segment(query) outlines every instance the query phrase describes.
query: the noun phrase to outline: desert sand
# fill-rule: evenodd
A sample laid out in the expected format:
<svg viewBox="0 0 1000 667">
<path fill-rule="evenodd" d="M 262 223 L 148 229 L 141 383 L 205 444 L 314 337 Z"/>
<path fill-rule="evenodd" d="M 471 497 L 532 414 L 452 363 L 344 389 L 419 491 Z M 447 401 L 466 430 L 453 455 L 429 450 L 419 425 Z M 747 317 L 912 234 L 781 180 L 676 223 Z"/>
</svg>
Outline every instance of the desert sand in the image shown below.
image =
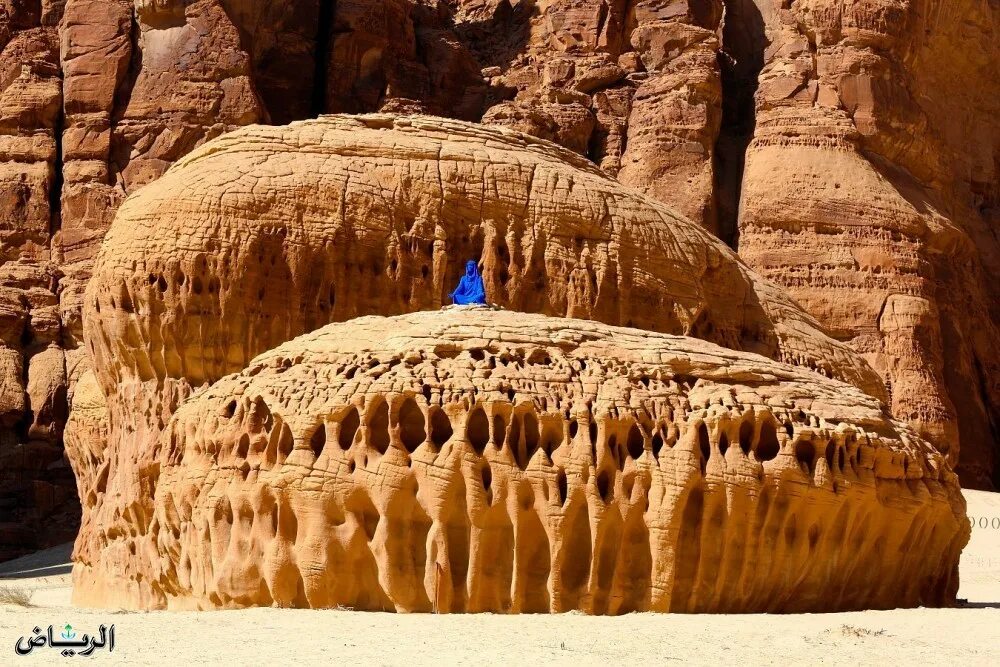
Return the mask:
<svg viewBox="0 0 1000 667">
<path fill-rule="evenodd" d="M 651 664 L 672 661 L 697 664 L 820 664 L 824 663 L 994 665 L 1000 661 L 1000 494 L 965 490 L 973 535 L 961 558 L 960 609 L 914 609 L 826 614 L 738 615 L 631 614 L 617 617 L 593 617 L 575 613 L 556 615 L 445 615 L 370 613 L 345 610 L 298 610 L 259 608 L 236 611 L 190 612 L 121 612 L 71 608 L 70 579 L 64 559 L 68 552 L 65 547 L 0 566 L 0 586 L 31 591 L 31 608 L 0 604 L 0 664 L 30 664 L 62 659 L 48 646 L 20 659 L 13 651 L 14 643 L 38 626 L 71 624 L 85 632 L 95 632 L 99 624 L 116 625 L 116 643 L 113 653 L 98 652 L 92 657 L 106 663 L 128 663 L 133 665 L 270 664 L 294 661 L 299 665 L 354 661 L 375 664 L 501 664 L 505 663 L 592 664 L 605 663 Z M 38 577 L 32 575 L 54 571 L 61 574 Z"/>
</svg>

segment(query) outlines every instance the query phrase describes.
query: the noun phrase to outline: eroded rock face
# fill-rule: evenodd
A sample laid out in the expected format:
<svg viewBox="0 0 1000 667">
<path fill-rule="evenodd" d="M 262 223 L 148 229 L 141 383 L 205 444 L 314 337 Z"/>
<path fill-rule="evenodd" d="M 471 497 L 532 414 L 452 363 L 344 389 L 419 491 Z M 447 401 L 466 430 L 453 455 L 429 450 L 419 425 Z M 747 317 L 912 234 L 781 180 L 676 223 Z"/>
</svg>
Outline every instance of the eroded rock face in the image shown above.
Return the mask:
<svg viewBox="0 0 1000 667">
<path fill-rule="evenodd" d="M 84 302 L 86 337 L 106 393 L 124 379 L 186 378 L 194 387 L 238 369 L 257 353 L 328 322 L 373 313 L 400 313 L 443 305 L 470 257 L 479 261 L 489 300 L 513 309 L 597 320 L 649 330 L 694 336 L 805 366 L 848 381 L 878 397 L 881 382 L 854 352 L 829 338 L 787 298 L 747 270 L 724 244 L 667 208 L 628 189 L 574 153 L 522 134 L 432 117 L 332 116 L 282 127 L 254 127 L 226 135 L 180 161 L 168 174 L 126 201 L 104 243 Z"/>
<path fill-rule="evenodd" d="M 739 252 L 746 261 L 782 287 L 835 334 L 863 354 L 884 377 L 891 393 L 891 411 L 943 450 L 969 485 L 987 488 L 996 477 L 1000 427 L 1000 338 L 997 281 L 1000 253 L 995 227 L 1000 184 L 997 173 L 1000 85 L 993 74 L 1000 59 L 998 6 L 979 2 L 837 2 L 812 0 L 793 4 L 764 1 L 741 3 L 746 60 L 757 50 L 762 67 L 756 98 L 756 127 L 747 153 L 741 204 Z"/>
<path fill-rule="evenodd" d="M 68 468 L 62 464 L 61 435 L 66 409 L 62 352 L 59 346 L 58 301 L 54 291 L 56 282 L 54 267 L 45 265 L 51 224 L 50 197 L 59 177 L 56 165 L 58 124 L 61 99 L 58 60 L 58 34 L 52 23 L 45 21 L 38 3 L 0 2 L 0 561 L 20 555 L 22 546 L 37 544 L 31 524 L 42 519 L 54 508 L 72 504 L 72 486 L 66 486 Z M 51 533 L 50 539 L 65 539 L 71 532 L 60 526 Z M 37 256 L 42 262 L 26 261 Z"/>
<path fill-rule="evenodd" d="M 131 514 L 127 531 L 92 533 L 75 569 L 76 602 L 105 606 L 203 608 L 261 605 L 426 611 L 558 612 L 576 609 L 598 614 L 637 611 L 814 611 L 947 604 L 956 592 L 958 555 L 970 532 L 956 477 L 938 451 L 883 414 L 877 401 L 848 385 L 751 354 L 735 352 L 700 340 L 612 327 L 593 322 L 471 307 L 391 317 L 366 317 L 322 328 L 265 353 L 182 404 L 161 435 L 151 514 Z"/>
<path fill-rule="evenodd" d="M 124 203 L 104 242 L 84 298 L 85 337 L 97 384 L 107 401 L 104 417 L 88 388 L 86 408 L 72 412 L 66 438 L 85 510 L 75 558 L 96 573 L 77 577 L 84 589 L 125 565 L 133 546 L 126 536 L 147 532 L 164 459 L 159 437 L 177 407 L 196 390 L 244 367 L 256 355 L 329 322 L 382 312 L 405 312 L 441 306 L 469 257 L 480 258 L 488 298 L 507 307 L 565 317 L 580 316 L 671 333 L 697 336 L 782 359 L 825 375 L 847 379 L 871 393 L 879 390 L 878 376 L 850 349 L 826 337 L 798 307 L 746 269 L 723 243 L 655 201 L 627 189 L 573 152 L 520 133 L 435 117 L 332 116 L 279 128 L 254 127 L 214 140 Z M 128 595 L 135 606 L 158 604 L 136 578 Z"/>
<path fill-rule="evenodd" d="M 482 118 L 484 123 L 504 125 L 558 142 L 586 156 L 626 184 L 669 203 L 676 210 L 717 232 L 717 218 L 713 184 L 714 147 L 721 119 L 721 82 L 717 63 L 718 35 L 723 8 L 721 0 L 562 1 L 512 2 L 505 0 L 464 0 L 459 3 L 455 23 L 490 75 L 491 105 Z"/>
<path fill-rule="evenodd" d="M 4 338 L 0 347 L 3 423 L 0 427 L 0 500 L 10 512 L 0 531 L 0 559 L 59 542 L 72 535 L 77 518 L 61 437 L 76 381 L 85 371 L 80 306 L 95 254 L 120 202 L 128 193 L 160 175 L 175 160 L 214 135 L 265 118 L 250 81 L 250 60 L 240 47 L 238 31 L 217 1 L 134 3 L 129 0 L 67 0 L 63 2 L 0 2 L 0 287 L 23 315 L 3 312 L 4 329 L 17 330 L 22 322 L 45 316 L 48 328 L 37 336 L 30 325 L 21 340 Z M 59 530 L 30 530 L 33 521 Z"/>
<path fill-rule="evenodd" d="M 295 0 L 0 0 L 0 259 L 2 275 L 27 271 L 53 278 L 46 287 L 58 300 L 59 338 L 66 368 L 61 391 L 71 399 L 86 367 L 81 324 L 82 297 L 97 249 L 121 202 L 195 147 L 231 129 L 254 122 L 282 124 L 328 112 L 428 113 L 511 127 L 559 143 L 737 245 L 754 268 L 780 284 L 875 366 L 891 388 L 893 410 L 956 458 L 967 484 L 985 488 L 998 481 L 997 314 L 1000 251 L 993 233 L 999 194 L 996 175 L 998 10 L 985 2 L 710 0 Z M 34 352 L 30 343 L 5 346 L 3 381 L 27 405 L 20 388 Z M 52 481 L 41 477 L 0 454 L 0 479 L 14 480 L 21 490 Z M 27 410 L 2 436 L 11 448 L 26 445 L 33 415 Z M 19 490 L 18 511 L 49 513 Z M 744 190 L 744 148 L 752 140 Z"/>
<path fill-rule="evenodd" d="M 56 279 L 50 267 L 19 261 L 0 265 L 0 347 L 0 559 L 14 558 L 26 547 L 50 545 L 52 541 L 70 541 L 76 533 L 76 502 L 72 471 L 63 456 L 62 436 L 68 408 L 65 354 L 61 346 L 58 303 L 54 290 Z M 37 522 L 48 524 L 45 531 L 34 531 L 29 527 Z"/>
</svg>

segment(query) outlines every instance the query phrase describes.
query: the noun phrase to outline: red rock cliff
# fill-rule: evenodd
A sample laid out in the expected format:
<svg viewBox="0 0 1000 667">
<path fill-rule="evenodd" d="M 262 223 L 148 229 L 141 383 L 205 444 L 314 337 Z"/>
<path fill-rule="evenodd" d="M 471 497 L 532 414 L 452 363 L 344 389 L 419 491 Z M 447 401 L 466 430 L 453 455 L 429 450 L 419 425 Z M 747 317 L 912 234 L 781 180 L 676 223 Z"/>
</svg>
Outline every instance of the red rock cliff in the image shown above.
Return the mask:
<svg viewBox="0 0 1000 667">
<path fill-rule="evenodd" d="M 946 451 L 967 485 L 987 488 L 1000 482 L 1000 418 L 998 185 L 997 56 L 1000 10 L 988 0 L 458 0 L 0 0 L 0 558 L 73 534 L 75 493 L 62 453 L 62 431 L 77 380 L 84 370 L 80 301 L 98 245 L 122 200 L 200 144 L 239 126 L 260 122 L 281 124 L 327 112 L 416 111 L 508 126 L 558 142 L 723 237 L 761 274 L 784 287 L 837 337 L 864 354 L 886 381 L 893 413 Z M 46 517 L 53 530 L 26 531 L 27 521 Z"/>
</svg>

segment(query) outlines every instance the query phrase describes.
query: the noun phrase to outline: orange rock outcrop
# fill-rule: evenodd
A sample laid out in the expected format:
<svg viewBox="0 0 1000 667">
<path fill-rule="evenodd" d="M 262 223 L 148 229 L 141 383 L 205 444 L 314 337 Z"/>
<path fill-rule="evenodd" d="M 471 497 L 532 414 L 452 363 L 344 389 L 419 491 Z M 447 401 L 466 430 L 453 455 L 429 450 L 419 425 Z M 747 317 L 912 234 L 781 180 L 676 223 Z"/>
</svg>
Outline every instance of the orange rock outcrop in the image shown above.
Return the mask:
<svg viewBox="0 0 1000 667">
<path fill-rule="evenodd" d="M 728 247 L 696 224 L 626 187 L 572 152 L 523 134 L 433 117 L 374 115 L 323 117 L 282 127 L 254 127 L 227 134 L 181 160 L 163 177 L 126 201 L 104 243 L 84 303 L 85 333 L 100 376 L 122 380 L 121 365 L 133 366 L 139 379 L 186 378 L 194 387 L 238 369 L 256 354 L 325 323 L 366 314 L 394 314 L 444 305 L 468 258 L 479 260 L 488 296 L 494 302 L 516 310 L 591 319 L 649 330 L 694 336 L 815 369 L 882 397 L 882 383 L 856 352 L 824 335 L 818 324 L 779 291 L 748 270 Z"/>
<path fill-rule="evenodd" d="M 514 132 L 433 117 L 329 116 L 280 128 L 252 127 L 209 142 L 123 204 L 100 252 L 84 300 L 84 334 L 92 368 L 79 383 L 66 436 L 85 510 L 73 574 L 79 603 L 127 607 L 350 604 L 363 608 L 518 611 L 580 608 L 595 614 L 635 609 L 810 609 L 948 602 L 955 590 L 953 564 L 966 537 L 955 476 L 931 448 L 881 413 L 877 377 L 856 353 L 824 335 L 797 306 L 745 268 L 733 252 L 704 230 L 556 145 Z M 686 533 L 717 522 L 713 515 L 683 517 L 695 484 L 698 477 L 672 479 L 649 511 L 638 486 L 644 452 L 684 441 L 661 465 L 705 476 L 712 448 L 734 443 L 733 476 L 753 476 L 746 494 L 782 504 L 797 496 L 796 487 L 761 490 L 764 459 L 784 458 L 838 508 L 852 479 L 860 495 L 846 506 L 877 518 L 886 540 L 906 540 L 936 555 L 933 573 L 907 563 L 894 586 L 823 596 L 847 580 L 831 576 L 784 590 L 762 580 L 735 597 L 678 591 L 709 585 L 693 572 L 673 576 L 679 546 L 702 540 Z M 526 520 L 533 547 L 499 541 L 488 546 L 519 566 L 518 574 L 482 573 L 469 539 L 452 534 L 485 519 L 471 513 L 461 447 L 440 434 L 466 430 L 471 448 L 482 456 L 482 434 L 468 435 L 469 420 L 485 421 L 499 453 L 518 464 L 494 471 L 508 520 L 540 503 Z M 244 404 L 238 378 L 273 377 L 254 357 L 325 324 L 366 315 L 439 308 L 468 257 L 480 258 L 489 299 L 522 312 L 455 310 L 388 319 L 363 318 L 315 334 L 321 348 L 340 339 L 317 369 L 301 355 L 290 355 L 273 374 L 293 381 L 296 390 Z M 315 428 L 321 420 L 350 421 L 348 405 L 356 404 L 360 432 L 354 469 L 374 486 L 355 493 L 336 477 L 303 482 L 323 504 L 253 519 L 278 487 L 252 486 L 251 475 L 291 477 L 304 471 L 293 450 L 306 441 L 314 453 L 335 440 L 347 451 L 339 426 Z M 210 534 L 223 525 L 191 524 L 193 508 L 222 485 L 253 495 L 239 523 L 253 533 L 286 520 L 283 537 L 243 535 L 224 545 Z M 427 453 L 427 474 L 442 480 L 419 501 L 395 494 L 403 470 L 387 466 L 405 451 Z M 287 554 L 298 537 L 299 510 L 313 517 L 308 584 Z M 244 559 L 218 580 L 209 575 L 226 557 L 181 549 L 246 549 L 248 539 L 271 566 Z M 587 542 L 594 562 L 575 564 L 574 583 L 564 590 L 557 547 L 564 538 L 574 552 Z M 615 570 L 619 537 L 629 544 L 654 535 L 621 562 L 647 555 L 636 578 Z M 368 383 L 418 365 L 424 370 L 393 390 L 366 396 Z M 783 510 L 775 518 L 791 547 L 800 528 L 817 540 L 827 524 L 801 525 Z M 542 510 L 552 480 L 564 499 L 577 494 L 574 516 Z M 392 332 L 408 326 L 432 343 L 394 350 Z M 201 405 L 223 395 L 228 424 L 204 419 Z M 358 507 L 361 532 L 329 532 Z M 846 539 L 851 509 L 830 524 L 834 543 Z M 208 450 L 225 469 L 188 469 Z M 635 381 L 652 392 L 644 409 L 630 399 Z M 561 336 L 580 361 L 553 361 Z M 421 571 L 408 555 L 416 541 L 428 547 Z M 731 506 L 736 533 L 757 531 Z M 630 499 L 599 526 L 610 498 Z M 384 420 L 413 422 L 391 439 Z M 622 330 L 572 318 L 580 316 L 632 327 Z M 356 369 L 343 364 L 363 349 L 371 350 Z M 714 388 L 693 408 L 702 378 Z M 680 455 L 694 442 L 703 465 Z M 348 541 L 321 554 L 315 541 Z M 218 436 L 195 433 L 211 423 L 226 431 Z M 329 484 L 341 491 L 316 496 L 314 486 Z M 427 541 L 434 520 L 444 538 Z M 593 493 L 596 488 L 601 505 L 580 504 Z M 550 461 L 564 461 L 562 479 Z M 889 537 L 904 524 L 913 531 Z"/>
<path fill-rule="evenodd" d="M 73 532 L 76 510 L 61 437 L 78 381 L 87 370 L 81 319 L 83 296 L 97 250 L 121 202 L 205 142 L 249 123 L 285 124 L 327 113 L 424 113 L 513 128 L 561 144 L 621 181 L 700 224 L 738 250 L 752 268 L 784 289 L 839 340 L 864 356 L 880 375 L 894 413 L 948 454 L 965 484 L 985 489 L 1000 484 L 1000 391 L 997 354 L 1000 250 L 995 234 L 1000 186 L 997 172 L 1000 10 L 985 0 L 632 0 L 297 0 L 288 3 L 235 0 L 0 0 L 0 466 L 0 505 L 11 509 L 0 521 L 0 558 L 57 543 Z"/>
<path fill-rule="evenodd" d="M 152 512 L 127 514 L 130 530 L 83 535 L 97 544 L 77 557 L 75 600 L 92 605 L 191 608 L 263 605 L 447 612 L 556 612 L 578 609 L 599 615 L 639 611 L 814 611 L 947 604 L 956 592 L 958 555 L 970 532 L 956 477 L 935 449 L 884 415 L 877 401 L 851 386 L 751 354 L 735 352 L 696 339 L 611 327 L 594 322 L 472 307 L 391 317 L 366 317 L 328 326 L 279 346 L 182 403 L 159 439 L 156 475 L 148 475 Z"/>
<path fill-rule="evenodd" d="M 1000 293 L 997 289 L 1000 252 L 996 231 L 1000 183 L 997 170 L 1000 140 L 1000 86 L 994 73 L 1000 60 L 998 6 L 980 2 L 837 2 L 815 0 L 791 3 L 757 2 L 756 20 L 741 23 L 748 30 L 756 23 L 757 39 L 767 43 L 755 101 L 756 125 L 746 155 L 739 225 L 739 255 L 768 278 L 783 287 L 838 338 L 863 354 L 886 380 L 893 412 L 944 451 L 968 484 L 984 488 L 997 481 L 1000 420 Z"/>
</svg>

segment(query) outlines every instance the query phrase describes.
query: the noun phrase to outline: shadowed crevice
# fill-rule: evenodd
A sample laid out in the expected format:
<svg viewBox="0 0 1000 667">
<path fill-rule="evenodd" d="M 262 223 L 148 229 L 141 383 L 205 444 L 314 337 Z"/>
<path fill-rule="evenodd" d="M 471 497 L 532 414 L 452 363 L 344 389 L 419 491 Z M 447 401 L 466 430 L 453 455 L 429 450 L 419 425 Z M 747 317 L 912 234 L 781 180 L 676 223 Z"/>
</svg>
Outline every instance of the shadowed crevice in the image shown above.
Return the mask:
<svg viewBox="0 0 1000 667">
<path fill-rule="evenodd" d="M 336 0 L 320 0 L 315 47 L 315 65 L 310 113 L 310 117 L 316 117 L 325 112 L 327 105 L 327 83 L 333 23 L 336 6 Z"/>
<path fill-rule="evenodd" d="M 763 18 L 753 0 L 724 0 L 725 12 L 722 24 L 722 47 L 718 55 L 722 87 L 722 122 L 714 153 L 714 189 L 720 238 L 733 248 L 737 250 L 739 231 L 739 211 L 746 150 L 754 134 L 756 118 L 754 97 L 758 86 L 758 77 L 764 63 L 764 50 L 767 46 Z"/>
</svg>

